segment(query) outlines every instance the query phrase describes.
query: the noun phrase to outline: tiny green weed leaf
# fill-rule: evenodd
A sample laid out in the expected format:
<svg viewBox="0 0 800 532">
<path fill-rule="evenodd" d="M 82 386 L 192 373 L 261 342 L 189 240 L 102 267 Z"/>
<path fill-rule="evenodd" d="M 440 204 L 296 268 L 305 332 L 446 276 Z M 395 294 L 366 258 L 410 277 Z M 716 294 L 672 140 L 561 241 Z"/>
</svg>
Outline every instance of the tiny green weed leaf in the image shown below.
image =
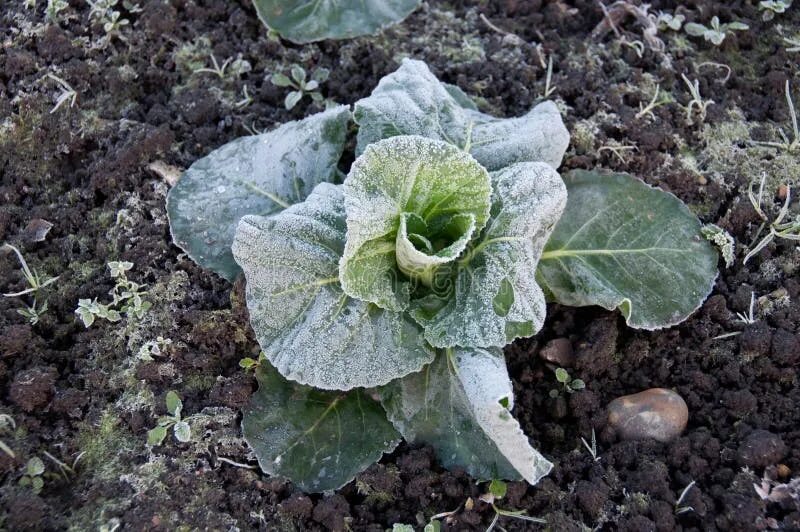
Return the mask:
<svg viewBox="0 0 800 532">
<path fill-rule="evenodd" d="M 483 228 L 489 216 L 491 188 L 489 175 L 470 155 L 447 143 L 418 136 L 397 136 L 374 143 L 354 162 L 344 185 L 345 202 L 347 214 L 347 241 L 341 263 L 340 274 L 343 290 L 349 295 L 391 310 L 402 311 L 408 306 L 413 280 L 430 287 L 433 269 L 455 259 L 462 251 L 473 234 Z M 407 281 L 398 275 L 398 266 L 408 277 Z"/>
<path fill-rule="evenodd" d="M 416 324 L 404 314 L 385 310 L 361 300 L 353 299 L 343 292 L 339 284 L 339 263 L 345 240 L 345 213 L 342 187 L 323 183 L 304 201 L 270 217 L 246 216 L 239 225 L 233 247 L 234 256 L 244 270 L 246 279 L 246 295 L 252 326 L 266 356 L 287 379 L 325 389 L 346 389 L 376 386 L 418 370 L 433 359 L 433 352 L 424 342 Z"/>
<path fill-rule="evenodd" d="M 30 458 L 26 466 L 26 474 L 31 477 L 35 477 L 43 474 L 45 470 L 45 466 L 42 460 L 37 456 L 33 456 L 35 457 Z"/>
<path fill-rule="evenodd" d="M 175 437 L 178 441 L 183 443 L 187 442 L 191 440 L 191 429 L 188 423 L 184 421 L 180 421 L 174 425 L 173 429 Z"/>
<path fill-rule="evenodd" d="M 166 395 L 165 399 L 167 410 L 173 417 L 179 418 L 181 413 L 182 407 L 182 402 L 178 394 L 174 391 L 169 391 Z"/>
<path fill-rule="evenodd" d="M 347 127 L 351 114 L 347 106 L 339 106 L 330 110 L 310 116 L 300 121 L 287 123 L 268 133 L 236 139 L 192 164 L 168 194 L 167 207 L 173 239 L 188 255 L 202 266 L 210 269 L 232 281 L 240 271 L 232 256 L 231 245 L 235 228 L 242 216 L 249 214 L 269 215 L 302 201 L 319 182 L 334 181 L 338 175 L 336 165 L 343 151 Z"/>
<path fill-rule="evenodd" d="M 561 368 L 556 368 L 555 372 L 556 380 L 561 383 L 566 383 L 570 381 L 570 377 L 568 373 L 565 369 Z"/>
<path fill-rule="evenodd" d="M 501 480 L 495 479 L 490 482 L 489 487 L 489 493 L 497 499 L 501 499 L 505 497 L 507 492 L 507 483 Z"/>
<path fill-rule="evenodd" d="M 162 444 L 167 434 L 167 427 L 159 425 L 152 429 L 148 431 L 147 438 L 147 444 L 151 446 L 157 446 Z"/>
<path fill-rule="evenodd" d="M 492 218 L 481 235 L 460 259 L 452 293 L 428 295 L 414 302 L 410 313 L 424 327 L 426 340 L 436 347 L 462 346 L 485 347 L 494 346 L 501 347 L 518 337 L 533 335 L 541 328 L 546 311 L 544 294 L 534 279 L 539 257 L 566 203 L 566 189 L 559 175 L 545 163 L 517 163 L 491 175 L 493 187 Z"/>
<path fill-rule="evenodd" d="M 407 441 L 425 443 L 434 446 L 440 459 L 446 467 L 461 466 L 478 479 L 525 479 L 533 485 L 551 469 L 552 465 L 530 446 L 527 438 L 509 411 L 513 406 L 513 392 L 503 357 L 499 350 L 467 349 L 441 350 L 435 361 L 421 371 L 392 382 L 381 389 L 382 401 L 389 418 Z"/>
<path fill-rule="evenodd" d="M 565 177 L 568 193 L 567 207 L 541 257 L 537 277 L 550 296 L 558 303 L 573 306 L 598 305 L 611 310 L 619 307 L 629 326 L 651 330 L 671 326 L 682 321 L 698 308 L 710 292 L 717 275 L 718 253 L 701 233 L 701 223 L 680 200 L 671 194 L 650 186 L 631 176 L 576 170 Z"/>
<path fill-rule="evenodd" d="M 336 489 L 344 485 L 387 452 L 391 452 L 399 442 L 399 435 L 388 421 L 382 407 L 361 389 L 344 392 L 324 392 L 286 381 L 275 369 L 264 363 L 257 369 L 258 389 L 243 413 L 242 429 L 246 440 L 253 449 L 263 470 L 268 474 L 288 477 L 304 491 L 318 492 Z"/>
<path fill-rule="evenodd" d="M 278 32 L 281 36 L 295 43 L 302 44 L 328 39 L 344 39 L 376 33 L 387 27 L 400 22 L 420 5 L 421 0 L 371 0 L 367 2 L 360 0 L 253 0 L 258 16 L 267 27 Z"/>
<path fill-rule="evenodd" d="M 518 162 L 542 161 L 557 169 L 569 142 L 569 136 L 556 106 L 550 101 L 535 106 L 528 114 L 518 118 L 500 119 L 478 112 L 467 96 L 455 86 L 442 84 L 423 62 L 405 59 L 397 71 L 384 77 L 370 96 L 356 102 L 354 116 L 359 127 L 356 152 L 360 154 L 370 145 L 381 139 L 398 135 L 418 135 L 447 142 L 469 151 L 488 171 L 495 171 Z"/>
<path fill-rule="evenodd" d="M 282 73 L 274 73 L 271 77 L 271 83 L 279 87 L 289 87 L 294 85 L 289 77 Z"/>
</svg>

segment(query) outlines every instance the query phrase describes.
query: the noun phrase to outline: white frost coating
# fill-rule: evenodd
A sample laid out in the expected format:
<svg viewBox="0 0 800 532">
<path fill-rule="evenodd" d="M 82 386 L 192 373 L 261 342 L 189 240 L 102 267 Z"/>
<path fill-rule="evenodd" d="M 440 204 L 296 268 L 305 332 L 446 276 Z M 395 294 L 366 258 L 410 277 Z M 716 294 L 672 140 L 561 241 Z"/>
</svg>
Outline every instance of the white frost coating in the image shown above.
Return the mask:
<svg viewBox="0 0 800 532">
<path fill-rule="evenodd" d="M 515 479 L 522 477 L 533 485 L 551 470 L 552 464 L 531 447 L 517 420 L 510 413 L 513 403 L 513 393 L 503 357 L 499 350 L 467 349 L 442 351 L 435 361 L 421 372 L 409 375 L 389 384 L 383 391 L 382 402 L 391 421 L 408 442 L 421 442 L 433 445 L 446 467 L 462 466 L 473 476 L 484 479 L 495 478 Z M 508 409 L 501 404 L 501 400 L 508 400 Z"/>
<path fill-rule="evenodd" d="M 489 216 L 491 188 L 489 174 L 471 156 L 447 143 L 418 136 L 396 136 L 372 144 L 353 164 L 344 184 L 344 191 L 347 220 L 346 244 L 340 265 L 340 277 L 343 289 L 349 296 L 374 303 L 383 308 L 400 311 L 408 307 L 410 288 L 409 283 L 397 277 L 396 238 L 402 213 L 414 213 L 427 220 L 443 213 L 474 216 L 476 233 L 483 227 Z"/>
<path fill-rule="evenodd" d="M 481 236 L 466 253 L 459 271 L 453 296 L 435 316 L 429 317 L 414 307 L 411 314 L 424 326 L 426 338 L 434 347 L 464 346 L 469 347 L 503 346 L 519 337 L 533 335 L 541 328 L 546 311 L 544 294 L 535 279 L 536 268 L 543 249 L 566 204 L 567 197 L 565 185 L 557 173 L 545 163 L 519 163 L 492 174 L 493 188 L 493 216 Z"/>
<path fill-rule="evenodd" d="M 285 378 L 319 388 L 347 390 L 356 387 L 374 387 L 417 370 L 433 359 L 433 352 L 424 344 L 416 325 L 402 314 L 386 311 L 350 298 L 343 293 L 338 283 L 338 263 L 344 243 L 345 221 L 341 187 L 324 183 L 319 185 L 305 201 L 270 217 L 248 216 L 242 219 L 236 231 L 233 249 L 234 257 L 243 269 L 247 280 L 247 301 L 252 326 L 267 357 Z"/>
<path fill-rule="evenodd" d="M 513 163 L 539 161 L 547 163 L 555 169 L 560 165 L 569 142 L 569 134 L 554 103 L 542 102 L 521 118 L 500 119 L 474 110 L 463 101 L 464 95 L 441 83 L 431 72 L 424 62 L 405 59 L 397 71 L 384 77 L 370 96 L 355 103 L 354 117 L 359 127 L 357 142 L 357 154 L 363 152 L 367 146 L 383 138 L 398 135 L 419 135 L 448 142 L 462 148 L 469 146 L 470 152 L 489 171 L 499 170 Z M 461 100 L 454 98 L 456 93 Z"/>
<path fill-rule="evenodd" d="M 517 420 L 510 415 L 510 411 L 513 407 L 513 391 L 503 357 L 493 356 L 484 350 L 456 351 L 457 375 L 477 422 L 508 462 L 531 484 L 535 484 L 552 469 L 552 464 L 530 445 Z M 499 402 L 506 398 L 510 403 L 507 409 Z"/>
</svg>

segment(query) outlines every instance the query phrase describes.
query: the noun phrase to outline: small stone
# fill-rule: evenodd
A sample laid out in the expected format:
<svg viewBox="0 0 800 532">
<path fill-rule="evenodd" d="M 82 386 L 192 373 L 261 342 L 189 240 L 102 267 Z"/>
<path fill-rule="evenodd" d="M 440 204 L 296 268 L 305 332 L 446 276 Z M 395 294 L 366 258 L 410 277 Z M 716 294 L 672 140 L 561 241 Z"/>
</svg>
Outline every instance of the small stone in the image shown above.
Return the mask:
<svg viewBox="0 0 800 532">
<path fill-rule="evenodd" d="M 676 393 L 670 390 L 662 388 L 654 388 L 642 392 L 617 398 L 610 403 L 607 408 L 609 425 L 623 440 L 652 439 L 662 442 L 669 442 L 682 433 L 688 421 L 688 408 L 684 400 Z"/>
<path fill-rule="evenodd" d="M 561 367 L 569 368 L 574 367 L 575 359 L 571 342 L 566 338 L 557 338 L 548 342 L 539 352 L 539 357 L 546 361 L 557 365 Z"/>
<path fill-rule="evenodd" d="M 30 242 L 41 242 L 45 240 L 46 236 L 53 226 L 52 222 L 39 218 L 33 218 L 26 226 L 23 230 L 22 235 L 23 240 Z"/>
<path fill-rule="evenodd" d="M 777 474 L 780 479 L 788 479 L 791 474 L 791 469 L 786 465 L 782 463 L 777 466 Z"/>
<path fill-rule="evenodd" d="M 748 434 L 740 445 L 737 451 L 737 459 L 741 466 L 758 467 L 766 467 L 778 463 L 785 457 L 787 450 L 786 446 L 782 439 L 777 435 L 765 430 L 757 429 Z"/>
</svg>

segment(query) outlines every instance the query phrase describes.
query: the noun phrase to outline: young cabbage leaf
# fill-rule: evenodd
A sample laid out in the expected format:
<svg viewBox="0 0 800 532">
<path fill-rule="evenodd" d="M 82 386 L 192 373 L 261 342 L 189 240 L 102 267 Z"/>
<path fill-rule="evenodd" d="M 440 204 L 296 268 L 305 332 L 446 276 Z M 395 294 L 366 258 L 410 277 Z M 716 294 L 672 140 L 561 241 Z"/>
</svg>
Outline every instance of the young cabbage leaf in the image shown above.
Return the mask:
<svg viewBox="0 0 800 532">
<path fill-rule="evenodd" d="M 573 306 L 599 305 L 610 310 L 618 307 L 630 326 L 649 330 L 672 326 L 684 320 L 699 307 L 711 291 L 717 275 L 718 253 L 701 233 L 701 223 L 678 198 L 628 175 L 575 170 L 564 177 L 569 197 L 564 214 L 557 225 L 540 259 L 537 275 L 539 282 L 557 303 Z"/>
<path fill-rule="evenodd" d="M 436 347 L 461 346 L 484 347 L 501 347 L 519 337 L 532 336 L 542 327 L 546 311 L 544 294 L 535 279 L 537 263 L 544 247 L 567 202 L 566 188 L 558 174 L 547 163 L 516 163 L 490 175 L 493 187 L 491 217 L 480 237 L 475 239 L 463 257 L 457 261 L 453 290 L 442 294 L 433 293 L 415 301 L 411 308 L 412 315 L 424 327 L 426 340 Z"/>
<path fill-rule="evenodd" d="M 425 343 L 417 325 L 405 314 L 383 309 L 373 304 L 349 297 L 339 285 L 338 266 L 345 244 L 345 214 L 342 187 L 322 182 L 305 201 L 270 217 L 244 216 L 236 231 L 232 252 L 246 276 L 246 296 L 252 327 L 266 356 L 284 377 L 317 388 L 347 390 L 357 387 L 373 387 L 418 370 L 433 359 L 434 353 Z"/>
<path fill-rule="evenodd" d="M 491 188 L 489 174 L 470 155 L 447 143 L 418 136 L 397 136 L 374 143 L 353 164 L 344 184 L 344 191 L 347 216 L 347 239 L 340 267 L 340 277 L 344 291 L 350 296 L 374 303 L 382 308 L 399 311 L 407 309 L 412 292 L 418 287 L 436 292 L 440 289 L 437 271 L 451 263 L 463 252 L 469 242 L 484 226 L 489 216 Z"/>
<path fill-rule="evenodd" d="M 288 122 L 267 133 L 239 138 L 217 149 L 193 164 L 170 191 L 167 198 L 167 210 L 174 242 L 199 264 L 232 281 L 241 270 L 234 260 L 231 250 L 235 228 L 244 214 L 269 215 L 302 201 L 319 182 L 334 181 L 338 175 L 337 164 L 344 148 L 346 132 L 351 116 L 348 106 L 339 106 L 295 122 Z"/>
<path fill-rule="evenodd" d="M 555 169 L 560 165 L 570 137 L 553 102 L 542 102 L 521 118 L 499 119 L 477 111 L 474 105 L 463 92 L 440 82 L 431 72 L 424 62 L 405 59 L 397 71 L 383 78 L 370 96 L 356 102 L 354 114 L 356 122 L 359 126 L 356 153 L 361 154 L 372 144 L 379 140 L 396 135 L 418 135 L 447 142 L 467 151 L 489 171 L 499 170 L 514 163 L 540 161 L 548 164 Z"/>
<path fill-rule="evenodd" d="M 420 5 L 421 0 L 370 0 L 366 2 L 362 0 L 253 0 L 258 16 L 267 27 L 277 31 L 281 36 L 299 44 L 303 44 L 328 39 L 343 39 L 376 33 L 389 26 L 399 23 Z"/>
<path fill-rule="evenodd" d="M 255 453 L 262 470 L 269 474 L 287 477 L 303 491 L 319 492 L 337 489 L 352 480 L 354 476 L 395 448 L 400 441 L 399 434 L 388 421 L 381 405 L 361 390 L 346 392 L 326 392 L 289 382 L 265 362 L 256 371 L 259 388 L 244 411 L 242 425 L 244 437 Z"/>
<path fill-rule="evenodd" d="M 513 393 L 503 356 L 498 350 L 469 349 L 441 350 L 435 361 L 422 371 L 392 382 L 381 389 L 382 402 L 391 421 L 407 441 L 425 443 L 435 447 L 438 457 L 446 467 L 462 467 L 478 479 L 524 479 L 533 485 L 551 470 L 552 465 L 530 445 L 518 422 L 509 412 L 513 407 Z"/>
</svg>

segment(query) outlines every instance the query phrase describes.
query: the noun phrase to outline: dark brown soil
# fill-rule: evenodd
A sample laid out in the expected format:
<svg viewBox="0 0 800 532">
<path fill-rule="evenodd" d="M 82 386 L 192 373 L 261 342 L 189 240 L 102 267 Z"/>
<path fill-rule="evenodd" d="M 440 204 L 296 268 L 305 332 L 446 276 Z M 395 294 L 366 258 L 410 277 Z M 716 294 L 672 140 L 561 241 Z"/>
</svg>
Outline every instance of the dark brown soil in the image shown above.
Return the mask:
<svg viewBox="0 0 800 532">
<path fill-rule="evenodd" d="M 495 514 L 478 497 L 487 490 L 461 471 L 444 471 L 429 448 L 402 446 L 334 495 L 303 495 L 288 482 L 225 462 L 254 463 L 239 435 L 237 415 L 256 384 L 237 362 L 259 352 L 243 313 L 241 290 L 196 266 L 171 243 L 163 204 L 168 184 L 148 166 L 157 160 L 182 168 L 229 140 L 318 110 L 306 99 L 290 112 L 282 108 L 286 90 L 271 85 L 269 75 L 293 63 L 332 70 L 321 92 L 337 102 L 350 103 L 365 95 L 407 55 L 427 61 L 438 76 L 475 96 L 484 110 L 508 117 L 526 112 L 543 93 L 545 73 L 540 54 L 554 57 L 553 86 L 574 139 L 563 169 L 600 167 L 630 172 L 681 197 L 704 221 L 718 223 L 737 240 L 736 263 L 722 270 L 710 299 L 684 324 L 658 333 L 631 330 L 616 312 L 551 306 L 546 326 L 535 338 L 513 344 L 506 353 L 517 396 L 515 413 L 538 449 L 556 464 L 552 474 L 535 487 L 512 482 L 501 506 L 546 519 L 550 530 L 800 530 L 800 506 L 763 501 L 753 487 L 765 475 L 783 482 L 800 475 L 800 290 L 798 249 L 789 240 L 772 243 L 745 267 L 741 264 L 760 222 L 746 198 L 747 185 L 762 169 L 770 171 L 768 213 L 777 213 L 777 185 L 796 177 L 798 160 L 771 149 L 753 150 L 748 138 L 726 133 L 740 126 L 754 138 L 774 141 L 775 125 L 790 124 L 782 87 L 791 79 L 798 104 L 800 53 L 788 53 L 782 38 L 800 29 L 800 9 L 763 23 L 755 2 L 683 1 L 679 9 L 690 20 L 742 20 L 751 30 L 729 34 L 721 47 L 671 32 L 663 33 L 666 53 L 645 49 L 641 57 L 611 33 L 601 38 L 591 32 L 604 18 L 597 1 L 517 0 L 429 2 L 402 24 L 376 37 L 303 46 L 269 40 L 249 1 L 141 0 L 141 13 L 117 7 L 131 23 L 109 40 L 85 3 L 73 0 L 54 22 L 45 17 L 46 1 L 26 10 L 21 1 L 2 4 L 0 18 L 0 240 L 14 243 L 42 276 L 60 276 L 48 289 L 49 309 L 34 326 L 16 311 L 31 299 L 0 298 L 0 410 L 15 421 L 0 437 L 16 454 L 15 460 L 0 451 L 0 530 L 94 530 L 119 524 L 125 530 L 384 530 L 399 522 L 421 527 L 433 514 L 456 510 L 444 523 L 449 530 L 484 530 Z M 686 432 L 673 443 L 616 441 L 607 429 L 604 408 L 614 398 L 653 387 L 673 388 L 685 399 L 691 414 Z M 79 298 L 106 300 L 113 283 L 105 266 L 111 259 L 133 262 L 130 278 L 146 284 L 153 307 L 142 319 L 100 320 L 87 330 L 73 313 Z M 165 412 L 164 395 L 173 388 L 182 396 L 186 415 L 195 414 L 193 443 L 181 444 L 171 438 L 149 452 L 145 434 Z M 556 337 L 570 341 L 575 360 L 570 373 L 588 383 L 585 391 L 550 398 L 556 380 L 537 352 Z M 680 73 L 699 80 L 702 95 L 713 99 L 704 122 L 687 123 L 685 107 L 690 99 Z M 26 288 L 14 255 L 0 256 L 0 292 L 15 292 Z M 40 495 L 17 484 L 32 456 L 42 457 L 47 467 Z M 242 57 L 252 70 L 219 76 L 191 71 L 210 64 L 211 53 L 220 61 Z M 677 101 L 655 109 L 653 118 L 635 116 L 652 95 L 654 80 Z M 141 345 L 160 336 L 173 340 L 162 356 L 146 363 L 135 358 Z M 67 81 L 79 96 L 51 113 L 61 89 L 47 72 Z M 26 226 L 37 217 L 55 224 L 42 242 L 35 242 Z M 747 311 L 752 291 L 758 298 L 755 324 L 744 325 L 734 313 Z M 600 460 L 594 461 L 579 442 L 595 429 Z M 618 25 L 628 41 L 643 38 L 633 18 Z M 530 44 L 520 45 L 482 23 L 481 15 Z M 509 531 L 540 526 L 506 518 L 500 522 Z M 692 509 L 677 515 L 676 500 L 691 481 L 696 483 L 681 504 Z M 602 146 L 636 145 L 619 157 Z M 675 10 L 679 2 L 655 1 L 654 10 Z M 74 469 L 62 472 L 46 452 Z M 252 100 L 241 104 L 245 85 Z"/>
</svg>

